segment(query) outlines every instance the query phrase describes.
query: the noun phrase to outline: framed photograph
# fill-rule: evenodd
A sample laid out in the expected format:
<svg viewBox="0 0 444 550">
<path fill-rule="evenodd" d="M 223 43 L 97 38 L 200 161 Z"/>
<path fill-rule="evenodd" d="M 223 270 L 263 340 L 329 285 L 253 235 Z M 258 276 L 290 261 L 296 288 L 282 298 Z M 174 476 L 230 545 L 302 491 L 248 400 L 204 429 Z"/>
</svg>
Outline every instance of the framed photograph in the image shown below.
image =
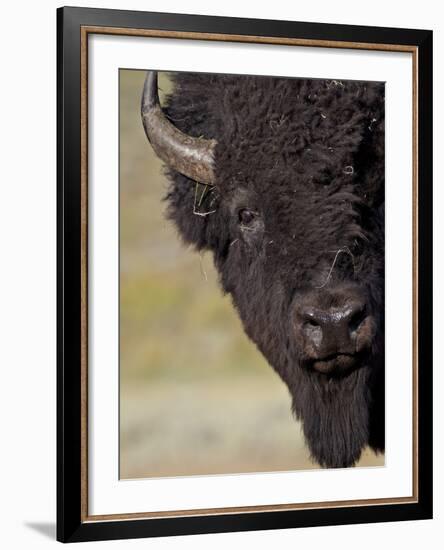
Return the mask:
<svg viewBox="0 0 444 550">
<path fill-rule="evenodd" d="M 58 9 L 58 540 L 66 542 L 432 518 L 432 31 L 76 8 Z"/>
</svg>

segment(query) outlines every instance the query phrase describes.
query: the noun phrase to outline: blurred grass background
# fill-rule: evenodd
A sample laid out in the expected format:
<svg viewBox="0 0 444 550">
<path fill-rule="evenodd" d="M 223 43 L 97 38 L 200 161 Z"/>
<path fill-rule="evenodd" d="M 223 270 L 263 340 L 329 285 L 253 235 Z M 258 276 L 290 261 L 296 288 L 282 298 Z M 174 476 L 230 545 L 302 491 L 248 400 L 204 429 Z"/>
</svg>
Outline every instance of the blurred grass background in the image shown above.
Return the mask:
<svg viewBox="0 0 444 550">
<path fill-rule="evenodd" d="M 210 254 L 200 255 L 182 244 L 172 223 L 164 219 L 165 204 L 162 200 L 167 186 L 161 164 L 146 139 L 140 118 L 140 99 L 145 71 L 120 70 L 120 478 L 131 478 L 271 471 L 316 468 L 310 459 L 298 424 L 292 417 L 290 410 L 291 402 L 287 389 L 246 336 L 227 296 L 221 294 Z M 381 465 L 385 460 L 366 450 L 359 465 Z M 172 89 L 167 73 L 159 73 L 161 98 Z"/>
</svg>

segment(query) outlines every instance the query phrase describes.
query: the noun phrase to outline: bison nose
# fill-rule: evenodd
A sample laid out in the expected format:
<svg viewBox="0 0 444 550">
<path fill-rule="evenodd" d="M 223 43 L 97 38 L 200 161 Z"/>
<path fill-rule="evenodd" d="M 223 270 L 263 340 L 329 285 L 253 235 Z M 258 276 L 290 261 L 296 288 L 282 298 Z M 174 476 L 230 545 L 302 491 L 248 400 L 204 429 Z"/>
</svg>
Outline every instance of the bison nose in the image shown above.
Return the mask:
<svg viewBox="0 0 444 550">
<path fill-rule="evenodd" d="M 365 302 L 353 301 L 338 307 L 331 307 L 327 309 L 321 309 L 307 305 L 301 306 L 297 312 L 298 324 L 301 330 L 306 350 L 309 356 L 320 359 L 337 354 L 353 354 L 359 351 L 363 343 L 362 332 L 368 332 L 363 329 L 369 324 L 369 317 L 366 312 Z"/>
</svg>

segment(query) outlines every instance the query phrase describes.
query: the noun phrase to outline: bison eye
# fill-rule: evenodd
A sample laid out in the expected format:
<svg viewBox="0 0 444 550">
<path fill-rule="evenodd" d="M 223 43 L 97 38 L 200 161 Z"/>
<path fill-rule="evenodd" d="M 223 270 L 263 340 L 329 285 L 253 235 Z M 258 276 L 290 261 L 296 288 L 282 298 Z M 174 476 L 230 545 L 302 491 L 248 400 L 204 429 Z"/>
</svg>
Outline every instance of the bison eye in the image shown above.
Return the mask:
<svg viewBox="0 0 444 550">
<path fill-rule="evenodd" d="M 239 216 L 239 220 L 243 225 L 247 225 L 251 223 L 255 218 L 256 217 L 256 213 L 249 209 L 245 208 L 240 210 L 238 216 Z"/>
</svg>

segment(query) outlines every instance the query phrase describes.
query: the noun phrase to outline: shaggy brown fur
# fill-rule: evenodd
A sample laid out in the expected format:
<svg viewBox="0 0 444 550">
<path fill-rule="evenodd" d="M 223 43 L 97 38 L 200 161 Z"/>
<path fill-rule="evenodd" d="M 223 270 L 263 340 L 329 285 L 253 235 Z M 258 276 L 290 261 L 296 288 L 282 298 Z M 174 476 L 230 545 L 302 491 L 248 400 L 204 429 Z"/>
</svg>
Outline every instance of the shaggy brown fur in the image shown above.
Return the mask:
<svg viewBox="0 0 444 550">
<path fill-rule="evenodd" d="M 194 214 L 196 183 L 177 173 L 169 172 L 171 186 L 167 196 L 169 217 L 175 222 L 183 239 L 199 250 L 212 250 L 223 290 L 230 294 L 248 335 L 287 385 L 291 393 L 294 413 L 303 423 L 305 436 L 313 458 L 325 467 L 345 467 L 355 464 L 366 444 L 378 451 L 384 449 L 384 85 L 380 83 L 194 74 L 179 74 L 174 77 L 175 88 L 167 103 L 165 111 L 170 120 L 186 134 L 217 139 L 215 163 L 217 179 L 215 187 L 207 189 L 198 210 L 203 216 Z M 336 302 L 346 302 L 350 293 L 359 296 L 376 330 L 368 337 L 369 343 L 350 369 L 334 374 L 324 374 L 313 369 L 306 352 L 295 334 L 294 311 L 307 296 L 319 307 L 328 308 Z"/>
</svg>

